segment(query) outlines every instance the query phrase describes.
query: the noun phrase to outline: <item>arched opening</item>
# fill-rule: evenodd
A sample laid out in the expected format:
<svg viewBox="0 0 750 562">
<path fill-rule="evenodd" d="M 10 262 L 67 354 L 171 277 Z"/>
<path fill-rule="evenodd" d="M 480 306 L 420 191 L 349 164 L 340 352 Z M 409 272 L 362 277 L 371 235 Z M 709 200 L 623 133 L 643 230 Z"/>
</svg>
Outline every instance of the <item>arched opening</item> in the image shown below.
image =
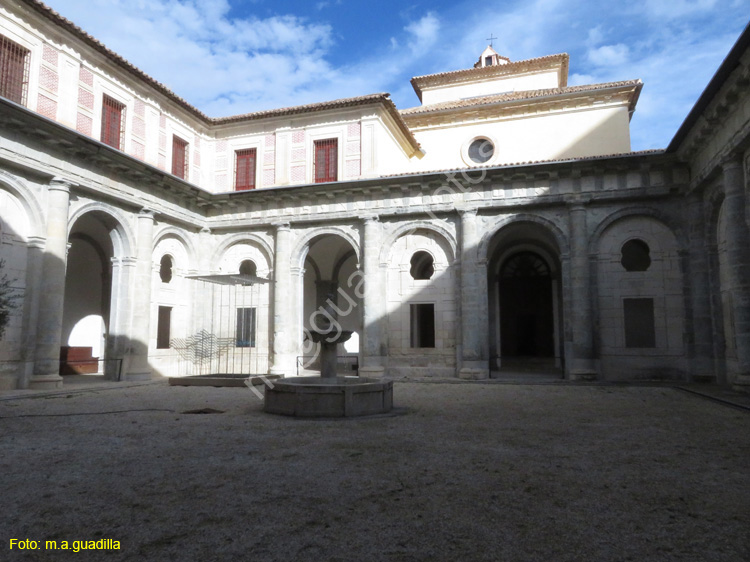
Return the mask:
<svg viewBox="0 0 750 562">
<path fill-rule="evenodd" d="M 160 263 L 160 268 L 159 275 L 162 282 L 166 284 L 170 283 L 172 279 L 173 275 L 173 261 L 172 257 L 167 254 L 161 258 Z"/>
<path fill-rule="evenodd" d="M 340 376 L 355 374 L 358 367 L 359 339 L 362 329 L 362 305 L 357 288 L 360 282 L 357 255 L 351 244 L 342 237 L 332 234 L 322 234 L 311 239 L 308 244 L 304 263 L 301 328 L 302 332 L 301 352 L 298 357 L 298 369 L 301 375 L 305 370 L 316 371 L 320 369 L 319 357 L 322 345 L 336 344 L 338 358 L 337 371 Z"/>
<path fill-rule="evenodd" d="M 561 278 L 558 246 L 552 234 L 542 226 L 531 222 L 519 222 L 504 227 L 492 239 L 489 249 L 488 287 L 491 369 L 496 372 L 492 376 L 501 376 L 505 373 L 541 373 L 562 376 L 563 359 L 562 350 Z"/>
<path fill-rule="evenodd" d="M 410 263 L 411 267 L 410 272 L 411 277 L 416 280 L 429 280 L 433 276 L 435 271 L 434 266 L 434 257 L 425 251 L 418 251 L 413 254 Z"/>
<path fill-rule="evenodd" d="M 115 380 L 119 374 L 119 366 L 116 361 L 110 361 L 113 347 L 111 340 L 112 298 L 113 292 L 113 260 L 115 253 L 112 235 L 118 224 L 110 215 L 99 211 L 83 214 L 75 223 L 71 229 L 66 267 L 65 290 L 61 344 L 61 374 L 67 375 L 84 374 L 99 374 Z"/>
<path fill-rule="evenodd" d="M 242 275 L 257 276 L 257 267 L 254 261 L 247 259 L 249 260 L 243 260 L 240 265 L 239 269 L 239 273 Z"/>
</svg>

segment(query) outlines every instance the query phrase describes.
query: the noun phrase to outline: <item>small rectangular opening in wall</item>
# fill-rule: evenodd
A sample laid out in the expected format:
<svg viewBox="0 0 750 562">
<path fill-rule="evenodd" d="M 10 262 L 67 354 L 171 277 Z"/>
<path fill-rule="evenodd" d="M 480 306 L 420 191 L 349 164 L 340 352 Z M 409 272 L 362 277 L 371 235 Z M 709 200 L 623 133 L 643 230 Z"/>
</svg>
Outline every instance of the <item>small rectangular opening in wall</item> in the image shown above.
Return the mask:
<svg viewBox="0 0 750 562">
<path fill-rule="evenodd" d="M 159 306 L 158 309 L 157 334 L 157 349 L 166 349 L 170 348 L 171 318 L 172 307 L 163 306 Z"/>
<path fill-rule="evenodd" d="M 435 312 L 433 303 L 427 304 L 410 304 L 410 339 L 412 348 L 435 348 Z"/>
<path fill-rule="evenodd" d="M 654 320 L 654 298 L 624 298 L 623 302 L 625 337 L 625 344 L 627 348 L 652 348 L 656 347 L 655 329 Z"/>
<path fill-rule="evenodd" d="M 256 308 L 237 308 L 236 327 L 236 347 L 255 347 L 255 330 Z"/>
</svg>

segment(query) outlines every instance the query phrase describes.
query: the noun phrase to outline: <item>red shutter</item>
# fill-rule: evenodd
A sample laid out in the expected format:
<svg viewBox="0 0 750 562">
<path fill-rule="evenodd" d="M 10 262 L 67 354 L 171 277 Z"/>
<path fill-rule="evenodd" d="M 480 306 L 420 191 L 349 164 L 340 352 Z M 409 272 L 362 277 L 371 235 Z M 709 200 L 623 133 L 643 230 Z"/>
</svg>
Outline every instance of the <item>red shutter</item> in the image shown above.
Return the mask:
<svg viewBox="0 0 750 562">
<path fill-rule="evenodd" d="M 21 104 L 25 104 L 28 84 L 29 64 L 28 50 L 4 37 L 0 35 L 0 96 L 7 98 L 14 102 Z"/>
<path fill-rule="evenodd" d="M 255 189 L 256 185 L 255 179 L 256 165 L 256 149 L 249 149 L 236 151 L 235 187 L 235 190 L 246 190 Z"/>
<path fill-rule="evenodd" d="M 188 143 L 178 137 L 173 136 L 172 161 L 172 174 L 183 179 L 187 179 L 188 161 L 188 153 L 187 151 Z"/>
<path fill-rule="evenodd" d="M 123 133 L 123 121 L 124 105 L 106 96 L 103 96 L 101 142 L 118 149 L 121 149 L 121 144 Z"/>
<path fill-rule="evenodd" d="M 314 179 L 315 183 L 330 182 L 337 181 L 337 175 L 338 167 L 337 158 L 338 154 L 337 145 L 337 139 L 327 139 L 314 142 L 315 160 L 315 168 Z"/>
</svg>

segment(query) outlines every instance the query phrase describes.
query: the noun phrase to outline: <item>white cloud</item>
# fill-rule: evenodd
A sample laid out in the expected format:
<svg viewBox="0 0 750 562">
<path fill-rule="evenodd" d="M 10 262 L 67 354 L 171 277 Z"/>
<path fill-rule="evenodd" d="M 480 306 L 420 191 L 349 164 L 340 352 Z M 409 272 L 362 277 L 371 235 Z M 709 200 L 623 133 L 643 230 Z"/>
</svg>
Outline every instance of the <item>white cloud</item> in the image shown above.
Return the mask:
<svg viewBox="0 0 750 562">
<path fill-rule="evenodd" d="M 409 44 L 412 51 L 417 52 L 422 51 L 431 47 L 435 44 L 439 37 L 440 31 L 440 23 L 437 17 L 431 12 L 418 20 L 411 23 L 404 28 L 411 37 Z"/>
<path fill-rule="evenodd" d="M 598 66 L 605 66 L 622 65 L 628 61 L 629 50 L 626 45 L 620 43 L 613 45 L 606 45 L 596 48 L 590 49 L 587 55 L 590 62 Z"/>
</svg>

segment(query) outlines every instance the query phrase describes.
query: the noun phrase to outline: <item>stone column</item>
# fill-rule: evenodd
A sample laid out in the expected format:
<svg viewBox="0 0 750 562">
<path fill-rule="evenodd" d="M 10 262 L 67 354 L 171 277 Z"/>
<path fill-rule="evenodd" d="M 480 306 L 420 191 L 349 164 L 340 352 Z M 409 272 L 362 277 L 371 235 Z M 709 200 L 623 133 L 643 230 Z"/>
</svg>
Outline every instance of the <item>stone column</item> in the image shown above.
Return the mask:
<svg viewBox="0 0 750 562">
<path fill-rule="evenodd" d="M 291 376 L 294 372 L 293 359 L 291 355 L 291 347 L 294 330 L 293 328 L 291 303 L 293 299 L 291 292 L 291 232 L 289 224 L 276 224 L 276 233 L 274 263 L 274 283 L 273 287 L 274 301 L 273 324 L 273 341 L 272 345 L 273 355 L 270 374 L 285 376 Z"/>
<path fill-rule="evenodd" d="M 690 344 L 690 377 L 694 380 L 709 380 L 714 378 L 713 339 L 713 331 L 710 296 L 711 292 L 706 233 L 706 221 L 703 202 L 700 196 L 694 196 L 688 202 L 689 249 L 687 257 L 688 266 L 686 270 L 688 274 L 683 282 L 687 288 L 689 310 L 688 321 L 692 323 L 691 333 L 693 340 Z"/>
<path fill-rule="evenodd" d="M 745 208 L 744 177 L 741 159 L 737 158 L 723 163 L 723 174 L 725 195 L 723 212 L 726 225 L 726 240 L 729 286 L 732 297 L 732 303 L 734 322 L 734 333 L 739 372 L 732 384 L 747 389 L 750 385 L 750 246 L 750 233 L 745 218 Z"/>
<path fill-rule="evenodd" d="M 590 267 L 588 253 L 587 209 L 583 204 L 575 204 L 569 208 L 570 232 L 570 305 L 569 309 L 572 332 L 572 344 L 570 348 L 571 353 L 566 357 L 568 376 L 571 380 L 592 380 L 598 377 L 593 352 L 593 320 L 590 289 Z"/>
<path fill-rule="evenodd" d="M 379 264 L 382 239 L 382 226 L 377 216 L 363 217 L 362 258 L 362 267 L 364 275 L 363 316 L 363 326 L 361 342 L 361 353 L 362 363 L 359 369 L 360 375 L 364 377 L 384 377 L 387 358 L 387 351 L 382 332 L 386 321 L 387 312 L 383 276 Z"/>
<path fill-rule="evenodd" d="M 489 333 L 486 259 L 480 264 L 478 256 L 479 237 L 477 227 L 477 209 L 460 211 L 461 228 L 460 235 L 460 296 L 461 346 L 459 372 L 459 377 L 463 379 L 489 379 L 488 331 Z"/>
<path fill-rule="evenodd" d="M 42 294 L 41 285 L 45 243 L 45 239 L 40 237 L 29 237 L 27 244 L 27 251 L 25 285 L 25 290 L 23 296 L 23 313 L 21 358 L 24 366 L 18 371 L 18 388 L 24 389 L 28 388 L 29 382 L 34 373 L 35 355 L 36 346 L 40 295 Z"/>
<path fill-rule="evenodd" d="M 47 236 L 42 264 L 42 274 L 39 286 L 40 291 L 35 353 L 34 373 L 29 382 L 29 389 L 50 389 L 62 387 L 62 379 L 59 374 L 60 349 L 65 288 L 65 271 L 66 265 L 69 195 L 71 184 L 61 178 L 53 178 L 48 188 Z"/>
<path fill-rule="evenodd" d="M 112 281 L 111 302 L 106 355 L 105 374 L 108 380 L 122 380 L 130 367 L 130 356 L 125 356 L 130 346 L 128 339 L 130 320 L 132 316 L 132 297 L 130 291 L 136 265 L 136 259 L 131 257 L 123 258 L 112 257 L 111 261 L 112 265 Z"/>
<path fill-rule="evenodd" d="M 137 227 L 137 242 L 136 261 L 133 284 L 133 309 L 130 338 L 130 363 L 127 373 L 127 380 L 150 380 L 152 372 L 148 359 L 150 332 L 151 305 L 153 236 L 154 218 L 154 212 L 145 208 L 138 214 Z"/>
</svg>

